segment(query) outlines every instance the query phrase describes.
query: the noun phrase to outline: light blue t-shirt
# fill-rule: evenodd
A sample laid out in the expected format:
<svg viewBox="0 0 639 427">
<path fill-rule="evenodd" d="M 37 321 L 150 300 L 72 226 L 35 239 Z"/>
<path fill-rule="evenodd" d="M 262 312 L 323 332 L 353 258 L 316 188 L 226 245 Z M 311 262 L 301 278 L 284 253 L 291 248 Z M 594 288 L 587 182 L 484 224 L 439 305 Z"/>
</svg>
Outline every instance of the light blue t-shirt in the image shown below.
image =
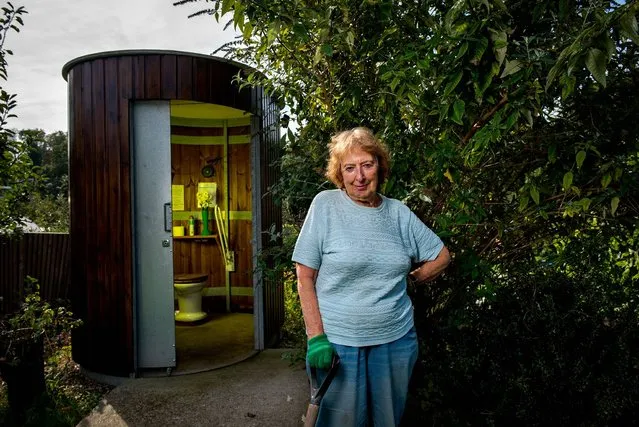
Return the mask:
<svg viewBox="0 0 639 427">
<path fill-rule="evenodd" d="M 329 190 L 319 193 L 313 200 L 299 235 L 292 257 L 293 261 L 318 270 L 316 289 L 321 317 L 326 335 L 332 343 L 350 346 L 366 346 L 388 343 L 400 338 L 413 327 L 413 310 L 411 301 L 406 292 L 406 278 L 412 263 L 435 259 L 443 247 L 442 241 L 400 201 L 382 196 L 381 206 L 374 208 L 358 205 L 341 190 Z"/>
</svg>

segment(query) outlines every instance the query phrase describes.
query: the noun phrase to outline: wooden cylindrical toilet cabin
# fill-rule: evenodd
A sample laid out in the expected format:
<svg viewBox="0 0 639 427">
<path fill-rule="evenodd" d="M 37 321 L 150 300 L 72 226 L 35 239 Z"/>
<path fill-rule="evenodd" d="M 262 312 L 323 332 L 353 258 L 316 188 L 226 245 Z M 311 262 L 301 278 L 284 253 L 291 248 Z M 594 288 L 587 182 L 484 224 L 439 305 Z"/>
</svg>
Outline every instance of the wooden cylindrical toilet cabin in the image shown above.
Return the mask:
<svg viewBox="0 0 639 427">
<path fill-rule="evenodd" d="M 173 274 L 181 273 L 207 273 L 208 285 L 203 292 L 204 298 L 223 311 L 238 308 L 253 312 L 256 351 L 276 342 L 284 316 L 282 288 L 262 277 L 257 267 L 260 251 L 279 242 L 270 237 L 281 230 L 281 212 L 268 189 L 278 177 L 272 162 L 279 156 L 279 109 L 261 88 L 240 88 L 233 78 L 245 68 L 241 65 L 224 59 L 182 52 L 141 50 L 104 52 L 81 57 L 68 62 L 61 70 L 69 89 L 69 150 L 71 218 L 71 288 L 73 312 L 84 322 L 72 335 L 73 359 L 88 371 L 111 376 L 137 376 L 142 369 L 175 366 Z M 215 194 L 233 266 L 226 269 L 213 208 L 209 209 L 212 236 L 188 237 L 188 217 L 193 216 L 201 227 L 196 195 L 199 188 L 211 189 L 212 182 L 217 188 Z M 186 225 L 186 237 L 172 236 L 173 226 Z"/>
</svg>

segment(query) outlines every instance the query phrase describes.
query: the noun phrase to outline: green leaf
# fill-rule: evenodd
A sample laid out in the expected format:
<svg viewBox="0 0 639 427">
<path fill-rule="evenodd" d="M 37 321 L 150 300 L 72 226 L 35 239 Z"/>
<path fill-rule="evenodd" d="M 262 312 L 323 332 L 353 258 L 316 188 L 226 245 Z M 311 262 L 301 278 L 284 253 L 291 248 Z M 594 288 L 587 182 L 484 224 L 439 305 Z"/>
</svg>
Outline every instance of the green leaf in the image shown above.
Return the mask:
<svg viewBox="0 0 639 427">
<path fill-rule="evenodd" d="M 245 21 L 244 8 L 240 2 L 239 4 L 235 4 L 235 6 L 233 12 L 233 21 L 234 25 L 241 30 L 242 32 L 244 27 Z"/>
<path fill-rule="evenodd" d="M 568 191 L 570 188 L 572 184 L 573 180 L 573 176 L 572 172 L 569 171 L 564 174 L 563 181 L 563 185 L 564 191 Z"/>
<path fill-rule="evenodd" d="M 576 81 L 576 77 L 571 75 L 563 75 L 560 79 L 560 81 L 562 85 L 562 95 L 561 95 L 563 100 L 567 99 L 574 90 L 575 85 Z"/>
<path fill-rule="evenodd" d="M 497 61 L 497 65 L 498 64 L 500 68 L 506 56 L 507 48 L 507 35 L 505 31 L 491 33 L 491 38 L 493 41 L 493 52 Z"/>
<path fill-rule="evenodd" d="M 625 34 L 636 44 L 639 45 L 639 26 L 635 15 L 633 10 L 631 8 L 620 20 L 620 25 Z"/>
<path fill-rule="evenodd" d="M 605 49 L 608 58 L 612 57 L 615 54 L 616 50 L 614 41 L 612 39 L 608 33 L 603 33 L 601 39 L 601 45 L 606 48 Z"/>
<path fill-rule="evenodd" d="M 399 76 L 395 76 L 391 82 L 390 85 L 392 91 L 394 92 L 396 87 L 400 82 L 400 80 Z"/>
<path fill-rule="evenodd" d="M 604 189 L 608 187 L 612 180 L 612 178 L 610 174 L 607 174 L 601 178 L 601 184 Z"/>
<path fill-rule="evenodd" d="M 234 6 L 235 0 L 224 0 L 222 1 L 221 14 L 223 15 L 230 11 L 233 6 Z"/>
<path fill-rule="evenodd" d="M 329 44 L 324 44 L 321 46 L 321 50 L 322 52 L 325 56 L 332 57 L 333 53 L 333 49 L 331 45 Z"/>
<path fill-rule="evenodd" d="M 534 186 L 530 188 L 530 195 L 533 200 L 535 203 L 535 204 L 539 205 L 540 199 L 539 191 Z"/>
<path fill-rule="evenodd" d="M 467 0 L 457 0 L 453 6 L 449 10 L 446 14 L 444 20 L 445 27 L 448 32 L 452 32 L 452 26 L 455 21 L 464 7 Z"/>
<path fill-rule="evenodd" d="M 552 144 L 554 145 L 550 145 L 548 149 L 548 159 L 550 163 L 554 163 L 557 159 L 556 151 L 557 149 L 556 145 Z"/>
<path fill-rule="evenodd" d="M 409 92 L 407 95 L 407 96 L 412 103 L 417 106 L 419 105 L 419 100 L 416 95 L 412 92 Z"/>
<path fill-rule="evenodd" d="M 466 53 L 468 49 L 469 45 L 469 43 L 465 41 L 459 49 L 456 55 L 456 60 L 459 61 Z"/>
<path fill-rule="evenodd" d="M 520 114 L 519 111 L 514 111 L 513 113 L 509 115 L 504 125 L 504 129 L 506 130 L 510 130 L 514 125 L 519 117 Z"/>
<path fill-rule="evenodd" d="M 323 56 L 322 51 L 320 46 L 317 46 L 314 57 L 313 62 L 314 65 L 318 64 L 323 58 Z"/>
<path fill-rule="evenodd" d="M 613 197 L 611 200 L 611 211 L 613 215 L 616 213 L 619 203 L 620 200 L 619 197 Z"/>
<path fill-rule="evenodd" d="M 600 83 L 604 87 L 606 87 L 606 67 L 607 55 L 602 51 L 596 48 L 590 48 L 586 56 L 586 60 L 585 60 L 587 69 L 590 71 L 596 81 Z"/>
<path fill-rule="evenodd" d="M 348 31 L 346 37 L 346 41 L 349 47 L 352 49 L 354 45 L 354 39 L 355 37 L 353 32 L 352 31 Z"/>
<path fill-rule="evenodd" d="M 588 211 L 589 208 L 591 203 L 591 199 L 588 198 L 584 198 L 579 201 L 579 202 L 581 205 L 584 212 Z"/>
<path fill-rule="evenodd" d="M 546 80 L 545 91 L 548 91 L 551 85 L 560 69 L 563 64 L 558 60 L 555 64 L 550 70 L 547 76 Z"/>
<path fill-rule="evenodd" d="M 506 12 L 508 11 L 507 7 L 503 1 L 501 0 L 493 0 L 493 3 L 504 12 Z"/>
<path fill-rule="evenodd" d="M 450 107 L 450 104 L 446 103 L 441 103 L 439 109 L 439 121 L 441 122 L 445 120 L 448 116 L 448 111 Z"/>
<path fill-rule="evenodd" d="M 500 77 L 501 78 L 503 78 L 515 73 L 519 71 L 523 66 L 523 64 L 518 60 L 507 61 L 503 71 Z"/>
<path fill-rule="evenodd" d="M 577 168 L 580 169 L 586 157 L 586 152 L 583 150 L 582 150 L 578 152 L 576 156 L 576 160 Z"/>
<path fill-rule="evenodd" d="M 253 28 L 253 27 L 250 21 L 247 21 L 244 26 L 243 31 L 242 29 L 242 34 L 245 39 L 247 39 L 251 36 Z"/>
<path fill-rule="evenodd" d="M 464 71 L 460 70 L 458 71 L 452 75 L 447 84 L 444 91 L 444 96 L 448 96 L 456 87 L 459 83 L 462 77 L 463 72 Z"/>
<path fill-rule="evenodd" d="M 569 6 L 568 5 L 568 0 L 559 0 L 559 17 L 562 21 L 567 18 Z"/>
<path fill-rule="evenodd" d="M 484 37 L 483 37 L 477 41 L 475 45 L 473 56 L 470 61 L 473 65 L 478 65 L 486 50 L 488 46 L 488 39 Z"/>
<path fill-rule="evenodd" d="M 454 102 L 453 107 L 453 113 L 451 117 L 450 117 L 452 121 L 460 125 L 463 125 L 463 120 L 462 120 L 465 110 L 465 103 L 462 99 L 458 99 Z"/>
</svg>

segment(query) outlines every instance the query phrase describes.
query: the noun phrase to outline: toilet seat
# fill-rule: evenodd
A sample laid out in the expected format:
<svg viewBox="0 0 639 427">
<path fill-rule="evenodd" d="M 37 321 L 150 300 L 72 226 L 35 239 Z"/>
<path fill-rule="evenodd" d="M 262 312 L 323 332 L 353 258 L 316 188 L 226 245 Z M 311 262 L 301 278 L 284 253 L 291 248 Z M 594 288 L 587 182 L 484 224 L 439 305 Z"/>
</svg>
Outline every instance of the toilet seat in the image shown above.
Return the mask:
<svg viewBox="0 0 639 427">
<path fill-rule="evenodd" d="M 179 274 L 174 274 L 174 283 L 198 283 L 207 280 L 208 276 L 207 274 L 202 274 L 198 273 L 194 274 L 190 273 L 183 273 Z"/>
</svg>

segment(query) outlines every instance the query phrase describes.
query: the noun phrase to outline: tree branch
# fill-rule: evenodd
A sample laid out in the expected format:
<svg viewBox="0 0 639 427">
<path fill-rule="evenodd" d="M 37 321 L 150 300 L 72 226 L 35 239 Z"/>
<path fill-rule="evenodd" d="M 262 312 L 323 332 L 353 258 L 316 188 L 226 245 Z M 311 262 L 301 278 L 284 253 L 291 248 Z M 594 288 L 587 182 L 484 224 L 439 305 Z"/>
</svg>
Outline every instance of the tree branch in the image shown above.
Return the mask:
<svg viewBox="0 0 639 427">
<path fill-rule="evenodd" d="M 504 93 L 498 103 L 489 111 L 485 114 L 476 122 L 473 125 L 466 135 L 461 139 L 462 145 L 466 145 L 471 138 L 495 115 L 497 111 L 498 111 L 507 104 L 508 98 L 507 93 Z"/>
</svg>

